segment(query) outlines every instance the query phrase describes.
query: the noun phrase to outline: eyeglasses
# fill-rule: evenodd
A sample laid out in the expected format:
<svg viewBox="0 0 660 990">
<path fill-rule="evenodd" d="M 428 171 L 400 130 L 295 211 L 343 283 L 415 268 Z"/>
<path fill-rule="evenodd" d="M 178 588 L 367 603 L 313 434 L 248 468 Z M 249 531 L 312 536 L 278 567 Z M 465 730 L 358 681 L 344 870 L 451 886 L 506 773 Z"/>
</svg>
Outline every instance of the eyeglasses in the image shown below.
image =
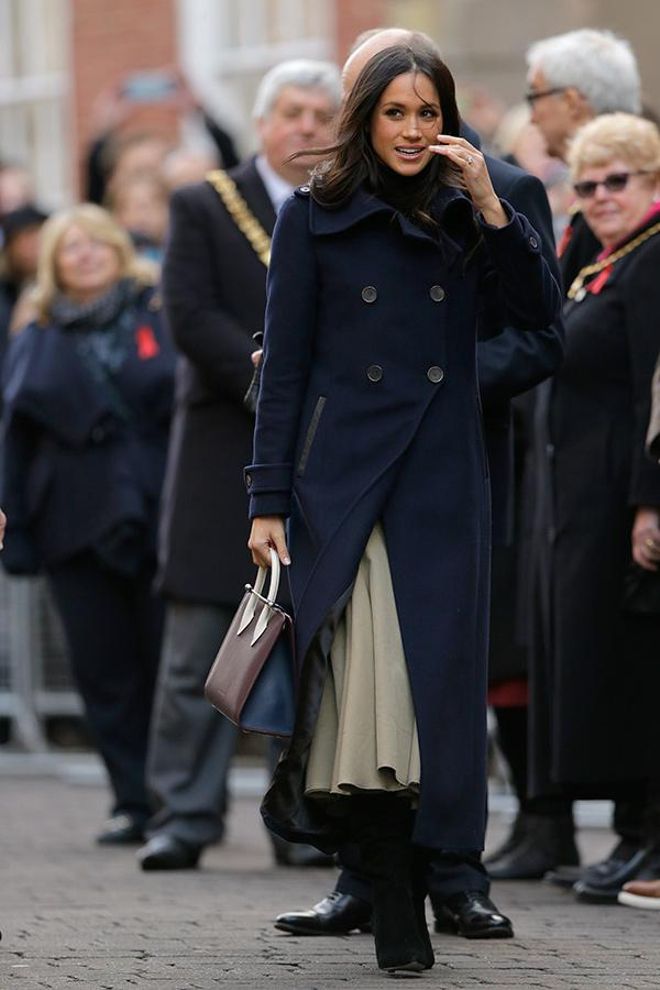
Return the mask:
<svg viewBox="0 0 660 990">
<path fill-rule="evenodd" d="M 524 99 L 531 108 L 537 100 L 551 95 L 555 95 L 565 91 L 567 87 L 555 87 L 540 91 L 530 90 L 524 94 Z"/>
<path fill-rule="evenodd" d="M 585 199 L 590 198 L 594 196 L 599 186 L 603 186 L 608 192 L 619 192 L 625 189 L 631 176 L 636 175 L 648 174 L 644 169 L 631 172 L 621 172 L 608 174 L 604 179 L 599 181 L 591 180 L 585 180 L 574 183 L 573 187 L 578 197 Z"/>
</svg>

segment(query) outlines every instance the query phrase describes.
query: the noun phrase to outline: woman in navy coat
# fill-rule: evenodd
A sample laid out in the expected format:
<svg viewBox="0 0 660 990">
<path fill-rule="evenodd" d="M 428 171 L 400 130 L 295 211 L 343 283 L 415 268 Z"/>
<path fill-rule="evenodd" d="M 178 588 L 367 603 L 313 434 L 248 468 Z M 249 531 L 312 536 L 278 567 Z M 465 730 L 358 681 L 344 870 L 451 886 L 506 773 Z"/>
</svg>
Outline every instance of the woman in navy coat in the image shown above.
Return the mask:
<svg viewBox="0 0 660 990">
<path fill-rule="evenodd" d="M 289 573 L 295 608 L 300 687 L 296 729 L 262 806 L 267 825 L 289 839 L 311 842 L 328 851 L 355 840 L 374 883 L 374 928 L 379 966 L 388 970 L 429 968 L 434 960 L 423 915 L 424 886 L 432 883 L 434 851 L 479 850 L 483 845 L 486 806 L 485 715 L 490 523 L 488 470 L 483 443 L 475 364 L 477 324 L 542 331 L 559 315 L 560 293 L 541 255 L 539 238 L 525 219 L 495 197 L 482 154 L 460 137 L 453 78 L 436 54 L 413 44 L 379 52 L 364 68 L 344 106 L 336 144 L 308 187 L 301 188 L 282 208 L 275 231 L 269 279 L 263 374 L 255 434 L 254 463 L 245 471 L 253 523 L 250 544 L 255 562 L 266 564 L 270 547 L 276 548 Z M 329 705 L 326 680 L 334 685 L 339 727 L 333 746 L 349 740 L 358 761 L 372 741 L 357 742 L 365 725 L 384 731 L 380 693 L 412 696 L 411 752 L 417 734 L 421 774 L 416 774 L 414 753 L 407 777 L 387 763 L 374 769 L 372 785 L 368 767 L 358 766 L 355 777 L 313 794 L 308 776 L 310 754 L 323 749 L 319 712 Z M 378 646 L 380 627 L 387 628 L 384 670 L 402 649 L 407 683 L 377 685 L 378 699 L 360 696 L 357 708 L 338 686 L 337 642 L 351 639 L 344 620 L 350 617 Z M 366 616 L 354 593 L 366 582 L 371 614 Z M 352 659 L 354 670 L 372 663 L 372 653 Z M 415 891 L 411 837 L 417 851 Z M 374 538 L 384 544 L 386 553 L 374 552 Z"/>
<path fill-rule="evenodd" d="M 164 471 L 173 393 L 175 354 L 162 325 L 152 268 L 137 260 L 128 236 L 103 209 L 88 203 L 50 218 L 44 229 L 37 288 L 38 318 L 11 343 L 6 363 L 4 389 L 2 499 L 10 517 L 2 563 L 12 575 L 45 572 L 65 628 L 74 676 L 81 694 L 91 734 L 106 765 L 113 793 L 112 816 L 98 840 L 113 843 L 138 840 L 150 810 L 145 781 L 145 761 L 150 713 L 160 647 L 163 605 L 153 595 L 157 512 Z"/>
</svg>

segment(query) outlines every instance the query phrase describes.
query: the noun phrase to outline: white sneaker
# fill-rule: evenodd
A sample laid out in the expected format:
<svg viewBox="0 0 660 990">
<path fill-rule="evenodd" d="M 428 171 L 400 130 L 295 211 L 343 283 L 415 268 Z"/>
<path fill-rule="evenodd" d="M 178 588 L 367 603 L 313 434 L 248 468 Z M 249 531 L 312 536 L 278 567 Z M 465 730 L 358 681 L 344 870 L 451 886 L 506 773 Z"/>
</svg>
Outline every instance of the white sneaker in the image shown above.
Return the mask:
<svg viewBox="0 0 660 990">
<path fill-rule="evenodd" d="M 618 893 L 618 903 L 627 906 L 645 909 L 660 910 L 660 897 L 646 896 L 636 894 L 623 890 Z"/>
</svg>

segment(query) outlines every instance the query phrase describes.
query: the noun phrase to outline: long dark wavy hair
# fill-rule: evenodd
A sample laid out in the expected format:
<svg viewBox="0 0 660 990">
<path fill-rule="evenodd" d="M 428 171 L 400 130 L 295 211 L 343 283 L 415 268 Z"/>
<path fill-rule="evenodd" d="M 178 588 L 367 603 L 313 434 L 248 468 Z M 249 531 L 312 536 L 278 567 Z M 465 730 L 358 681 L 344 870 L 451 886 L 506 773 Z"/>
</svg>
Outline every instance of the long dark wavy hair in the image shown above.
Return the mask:
<svg viewBox="0 0 660 990">
<path fill-rule="evenodd" d="M 435 155 L 419 175 L 412 178 L 398 177 L 382 163 L 374 151 L 371 142 L 372 117 L 383 91 L 399 74 L 424 74 L 434 85 L 439 95 L 442 118 L 442 133 L 458 136 L 460 124 L 453 76 L 436 51 L 422 40 L 413 36 L 409 42 L 387 48 L 373 56 L 364 66 L 344 104 L 338 124 L 336 142 L 331 148 L 317 149 L 316 153 L 324 155 L 325 160 L 316 167 L 310 181 L 313 196 L 321 204 L 328 207 L 337 207 L 351 197 L 358 187 L 364 184 L 377 194 L 394 183 L 397 199 L 404 201 L 397 204 L 413 217 L 423 222 L 428 222 L 430 204 L 441 185 L 460 185 L 456 170 L 444 157 Z"/>
</svg>

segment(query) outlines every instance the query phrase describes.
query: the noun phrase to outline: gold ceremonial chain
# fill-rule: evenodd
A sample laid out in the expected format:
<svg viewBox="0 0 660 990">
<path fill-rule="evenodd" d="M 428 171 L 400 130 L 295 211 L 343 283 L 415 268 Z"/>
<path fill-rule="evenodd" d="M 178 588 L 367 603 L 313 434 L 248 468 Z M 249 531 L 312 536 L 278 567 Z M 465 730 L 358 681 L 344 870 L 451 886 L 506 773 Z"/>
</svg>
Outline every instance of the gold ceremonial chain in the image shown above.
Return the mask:
<svg viewBox="0 0 660 990">
<path fill-rule="evenodd" d="M 224 170 L 215 170 L 206 174 L 206 179 L 214 188 L 222 200 L 227 210 L 238 228 L 248 241 L 264 266 L 268 267 L 270 259 L 271 239 L 261 224 L 251 211 L 234 182 Z"/>
<path fill-rule="evenodd" d="M 621 248 L 600 261 L 582 268 L 571 285 L 567 295 L 569 299 L 579 302 L 585 298 L 587 291 L 584 285 L 586 279 L 601 272 L 629 254 L 651 237 L 660 232 L 660 222 L 652 226 Z"/>
</svg>

